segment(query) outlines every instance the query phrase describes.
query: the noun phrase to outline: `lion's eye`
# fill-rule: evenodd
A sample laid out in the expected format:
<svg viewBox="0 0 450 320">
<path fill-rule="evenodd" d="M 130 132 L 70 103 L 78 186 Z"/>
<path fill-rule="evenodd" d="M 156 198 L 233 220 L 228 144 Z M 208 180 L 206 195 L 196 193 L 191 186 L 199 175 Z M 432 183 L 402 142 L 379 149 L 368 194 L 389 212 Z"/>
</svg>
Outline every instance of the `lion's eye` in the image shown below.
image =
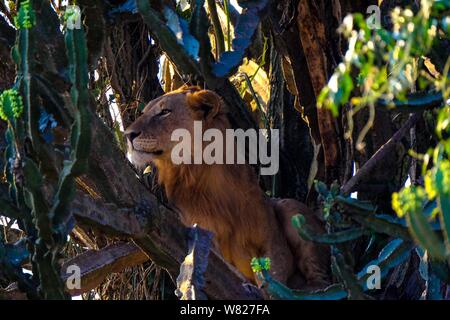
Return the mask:
<svg viewBox="0 0 450 320">
<path fill-rule="evenodd" d="M 157 115 L 159 116 L 163 116 L 167 115 L 171 113 L 171 110 L 169 109 L 164 109 Z"/>
</svg>

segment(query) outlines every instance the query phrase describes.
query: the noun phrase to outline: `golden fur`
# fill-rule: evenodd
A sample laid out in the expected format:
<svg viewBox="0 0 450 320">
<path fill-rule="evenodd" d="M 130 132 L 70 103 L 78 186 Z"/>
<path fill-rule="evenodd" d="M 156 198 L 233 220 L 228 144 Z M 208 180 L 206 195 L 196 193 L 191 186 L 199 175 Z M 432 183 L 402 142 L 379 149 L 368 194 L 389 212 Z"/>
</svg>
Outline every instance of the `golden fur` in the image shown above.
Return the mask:
<svg viewBox="0 0 450 320">
<path fill-rule="evenodd" d="M 326 248 L 302 240 L 291 225 L 290 220 L 293 215 L 303 213 L 314 230 L 322 230 L 320 225 L 312 212 L 298 201 L 290 199 L 276 200 L 267 198 L 259 185 L 253 168 L 248 165 L 215 164 L 211 165 L 186 164 L 176 165 L 172 163 L 170 155 L 172 149 L 177 142 L 170 141 L 172 131 L 178 128 L 184 128 L 193 133 L 193 120 L 202 120 L 204 129 L 217 128 L 223 132 L 230 126 L 222 100 L 214 92 L 193 87 L 185 87 L 150 102 L 146 107 L 143 114 L 126 131 L 132 162 L 142 169 L 152 162 L 157 166 L 159 182 L 165 189 L 168 198 L 182 213 L 182 220 L 188 227 L 195 223 L 201 227 L 214 233 L 215 242 L 225 259 L 239 270 L 251 281 L 255 280 L 249 263 L 253 257 L 270 257 L 272 262 L 271 274 L 278 280 L 298 287 L 304 284 L 311 286 L 322 286 L 328 282 L 327 271 L 329 263 L 329 253 Z"/>
</svg>

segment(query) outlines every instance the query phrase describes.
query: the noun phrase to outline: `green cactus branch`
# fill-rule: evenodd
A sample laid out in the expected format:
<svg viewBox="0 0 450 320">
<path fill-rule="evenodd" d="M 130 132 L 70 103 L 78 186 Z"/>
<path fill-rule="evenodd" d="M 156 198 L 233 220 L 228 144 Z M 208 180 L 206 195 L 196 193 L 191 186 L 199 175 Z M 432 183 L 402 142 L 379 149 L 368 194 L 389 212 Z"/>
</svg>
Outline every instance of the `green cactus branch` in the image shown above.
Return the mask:
<svg viewBox="0 0 450 320">
<path fill-rule="evenodd" d="M 38 237 L 33 244 L 33 260 L 36 264 L 36 268 L 38 272 L 40 285 L 39 291 L 43 298 L 50 299 L 63 299 L 66 297 L 63 284 L 59 276 L 57 261 L 57 244 L 54 240 L 51 220 L 49 216 L 49 208 L 42 193 L 43 179 L 38 167 L 31 158 L 24 158 L 23 172 L 25 177 L 25 182 L 24 186 L 25 192 L 25 203 L 31 208 L 31 212 L 35 221 Z"/>
<path fill-rule="evenodd" d="M 339 211 L 350 217 L 357 222 L 375 232 L 386 234 L 391 236 L 409 241 L 411 238 L 407 228 L 398 223 L 394 223 L 383 218 L 375 213 L 376 208 L 370 205 L 351 198 L 339 195 L 333 199 L 339 208 Z"/>
<path fill-rule="evenodd" d="M 83 29 L 68 29 L 66 32 L 66 43 L 69 60 L 70 77 L 73 85 L 71 89 L 71 96 L 74 109 L 74 123 L 71 129 L 71 151 L 70 160 L 66 161 L 60 175 L 58 187 L 50 213 L 56 226 L 59 230 L 70 216 L 70 203 L 75 193 L 75 177 L 87 171 L 91 137 L 90 130 L 90 95 L 88 89 L 87 45 Z"/>
<path fill-rule="evenodd" d="M 15 147 L 16 159 L 23 164 L 23 202 L 21 206 L 25 205 L 30 208 L 37 233 L 37 240 L 30 239 L 29 246 L 33 256 L 33 279 L 39 279 L 38 292 L 42 297 L 52 299 L 65 299 L 64 287 L 57 271 L 57 251 L 53 235 L 51 220 L 48 214 L 49 208 L 42 191 L 43 183 L 43 178 L 38 166 L 33 159 L 24 154 L 23 149 Z M 18 65 L 19 88 L 23 99 L 26 112 L 25 119 L 13 123 L 15 144 L 19 145 L 24 143 L 25 135 L 21 128 L 24 120 L 27 135 L 31 142 L 35 155 L 42 155 L 40 144 L 40 139 L 38 126 L 40 113 L 36 97 L 33 78 L 35 53 L 33 46 L 34 32 L 33 28 L 36 22 L 33 1 L 26 1 L 22 3 L 16 23 L 19 30 L 18 35 L 17 46 L 14 51 L 15 60 Z M 28 221 L 26 230 L 29 235 L 34 234 Z M 22 179 L 16 176 L 13 180 Z M 21 198 L 18 193 L 19 203 Z"/>
<path fill-rule="evenodd" d="M 27 157 L 24 159 L 23 172 L 25 179 L 24 183 L 25 195 L 25 201 L 32 211 L 32 214 L 35 220 L 36 226 L 40 240 L 50 247 L 54 245 L 51 222 L 48 212 L 48 205 L 42 192 L 43 182 L 43 178 L 36 163 L 30 158 Z"/>
<path fill-rule="evenodd" d="M 267 270 L 263 270 L 256 274 L 264 281 L 263 285 L 267 292 L 276 299 L 301 300 L 339 300 L 348 297 L 349 292 L 342 283 L 334 284 L 322 290 L 313 291 L 297 290 L 293 290 L 278 282 L 272 278 Z M 352 281 L 346 285 L 350 285 L 353 290 L 357 284 L 364 292 L 368 290 L 367 284 L 368 280 L 371 275 L 367 271 L 370 266 L 379 266 L 381 273 L 383 279 L 389 272 L 393 268 L 404 262 L 410 255 L 413 246 L 411 242 L 396 240 L 385 246 L 378 258 L 370 262 L 351 280 L 347 278 L 346 281 Z M 345 277 L 350 277 L 352 272 L 345 266 Z M 341 273 L 343 269 L 343 265 L 341 265 Z M 358 288 L 358 294 L 361 294 Z"/>
<path fill-rule="evenodd" d="M 378 218 L 374 216 L 352 215 L 352 219 L 369 229 L 375 232 L 388 235 L 392 237 L 399 238 L 408 241 L 412 239 L 409 233 L 408 228 L 402 226 L 398 224 L 393 223 L 384 219 Z"/>
<path fill-rule="evenodd" d="M 13 54 L 18 65 L 18 87 L 23 98 L 25 113 L 24 119 L 19 119 L 20 111 L 17 107 L 20 96 L 13 95 L 14 91 L 8 91 L 2 95 L 2 109 L 10 127 L 8 137 L 7 157 L 15 159 L 17 168 L 7 167 L 8 171 L 16 170 L 14 174 L 7 175 L 12 191 L 21 211 L 28 206 L 31 216 L 22 219 L 29 237 L 29 250 L 32 254 L 33 276 L 39 283 L 38 291 L 41 297 L 48 299 L 63 299 L 68 298 L 59 274 L 59 252 L 67 240 L 69 229 L 68 223 L 71 218 L 70 205 L 75 193 L 75 178 L 87 170 L 90 145 L 90 131 L 89 116 L 90 95 L 88 89 L 87 46 L 83 30 L 67 30 L 66 35 L 66 43 L 69 59 L 69 73 L 72 84 L 71 94 L 72 106 L 63 103 L 57 94 L 37 75 L 35 57 L 40 48 L 36 46 L 35 25 L 43 23 L 40 16 L 35 18 L 34 6 L 41 8 L 42 2 L 24 1 L 16 23 L 18 27 L 17 44 Z M 43 192 L 44 180 L 41 170 L 46 167 L 57 168 L 52 162 L 48 146 L 41 143 L 42 139 L 39 130 L 39 123 L 43 107 L 37 98 L 40 92 L 42 88 L 45 96 L 50 96 L 57 110 L 61 108 L 61 104 L 72 113 L 71 143 L 70 160 L 64 162 L 64 166 L 60 171 L 55 193 L 52 200 Z M 24 139 L 30 139 L 32 148 L 23 149 Z M 16 171 L 20 168 L 22 176 Z M 20 191 L 23 185 L 23 197 Z M 67 116 L 62 118 L 69 122 Z M 11 205 L 5 208 L 15 208 Z M 36 238 L 31 238 L 34 233 Z"/>
<path fill-rule="evenodd" d="M 354 273 L 351 267 L 346 263 L 342 254 L 338 253 L 332 256 L 332 268 L 335 274 L 337 274 L 341 281 L 348 294 L 348 300 L 366 300 L 367 296 L 364 293 L 363 289 L 359 283 L 357 278 Z"/>
<path fill-rule="evenodd" d="M 304 216 L 300 215 L 297 215 L 292 218 L 292 222 L 294 226 L 297 230 L 302 238 L 306 240 L 329 245 L 351 241 L 360 238 L 361 236 L 369 234 L 370 232 L 364 228 L 360 227 L 352 228 L 344 231 L 340 231 L 332 233 L 316 235 L 307 225 Z"/>
</svg>

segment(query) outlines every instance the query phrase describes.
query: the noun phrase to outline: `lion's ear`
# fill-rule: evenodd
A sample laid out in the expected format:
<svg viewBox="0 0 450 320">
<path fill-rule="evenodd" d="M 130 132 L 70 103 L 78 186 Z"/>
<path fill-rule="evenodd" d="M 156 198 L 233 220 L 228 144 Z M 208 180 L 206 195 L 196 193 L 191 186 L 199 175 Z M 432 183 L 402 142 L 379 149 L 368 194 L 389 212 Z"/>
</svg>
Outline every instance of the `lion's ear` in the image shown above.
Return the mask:
<svg viewBox="0 0 450 320">
<path fill-rule="evenodd" d="M 187 102 L 189 107 L 193 112 L 195 120 L 203 120 L 208 121 L 212 119 L 220 112 L 223 107 L 223 103 L 221 98 L 217 94 L 212 91 L 208 90 L 202 90 L 187 94 Z"/>
<path fill-rule="evenodd" d="M 187 92 L 191 92 L 189 93 L 200 91 L 202 90 L 199 86 L 193 85 L 184 84 L 176 90 L 174 91 Z"/>
</svg>

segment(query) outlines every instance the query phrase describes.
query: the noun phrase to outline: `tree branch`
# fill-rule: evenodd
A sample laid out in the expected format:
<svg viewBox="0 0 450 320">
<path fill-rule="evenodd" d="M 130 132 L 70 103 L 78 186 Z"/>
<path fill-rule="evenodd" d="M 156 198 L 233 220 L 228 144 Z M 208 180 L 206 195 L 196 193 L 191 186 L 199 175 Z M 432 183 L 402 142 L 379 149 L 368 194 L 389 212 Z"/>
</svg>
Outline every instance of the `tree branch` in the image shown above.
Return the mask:
<svg viewBox="0 0 450 320">
<path fill-rule="evenodd" d="M 68 292 L 73 296 L 79 295 L 95 288 L 103 282 L 107 275 L 122 271 L 126 268 L 135 266 L 143 263 L 149 259 L 138 247 L 131 243 L 116 243 L 99 250 L 89 250 L 65 262 L 61 269 L 61 278 L 66 282 L 71 274 L 69 267 L 76 266 L 80 268 L 81 274 L 81 287 L 78 289 L 72 289 Z"/>
<path fill-rule="evenodd" d="M 218 58 L 225 50 L 225 44 L 224 37 L 221 24 L 219 19 L 215 0 L 207 0 L 210 15 L 214 30 L 216 43 L 216 57 Z"/>
<path fill-rule="evenodd" d="M 221 96 L 228 106 L 233 126 L 245 129 L 255 127 L 255 123 L 248 109 L 235 88 L 227 78 L 217 78 L 209 74 L 203 74 L 198 63 L 187 54 L 183 46 L 178 43 L 175 36 L 161 18 L 159 13 L 152 8 L 147 0 L 138 0 L 138 9 L 144 21 L 157 41 L 162 50 L 167 54 L 169 58 L 177 67 L 182 74 L 189 75 L 200 82 L 204 81 L 209 89 L 216 91 Z"/>
<path fill-rule="evenodd" d="M 179 267 L 187 253 L 186 236 L 187 228 L 181 225 L 177 213 L 164 206 L 158 204 L 147 190 L 149 203 L 145 206 L 141 206 L 134 210 L 119 208 L 111 204 L 105 204 L 98 200 L 93 199 L 87 196 L 77 196 L 73 203 L 73 212 L 78 222 L 83 225 L 87 225 L 97 228 L 110 235 L 125 237 L 131 238 L 138 247 L 154 262 L 167 270 L 175 279 L 179 271 Z M 245 279 L 236 270 L 229 266 L 215 250 L 210 250 L 208 266 L 205 275 L 206 283 L 204 291 L 210 299 L 261 299 L 262 295 L 254 286 L 244 286 Z M 129 263 L 133 264 L 142 257 L 136 256 Z M 121 267 L 125 266 L 117 262 Z M 134 254 L 131 250 L 130 254 Z"/>
<path fill-rule="evenodd" d="M 422 112 L 413 114 L 403 126 L 393 135 L 391 139 L 387 142 L 370 158 L 344 186 L 342 186 L 341 191 L 344 195 L 348 195 L 357 189 L 360 183 L 362 183 L 377 165 L 388 155 L 403 138 L 422 116 Z"/>
</svg>

